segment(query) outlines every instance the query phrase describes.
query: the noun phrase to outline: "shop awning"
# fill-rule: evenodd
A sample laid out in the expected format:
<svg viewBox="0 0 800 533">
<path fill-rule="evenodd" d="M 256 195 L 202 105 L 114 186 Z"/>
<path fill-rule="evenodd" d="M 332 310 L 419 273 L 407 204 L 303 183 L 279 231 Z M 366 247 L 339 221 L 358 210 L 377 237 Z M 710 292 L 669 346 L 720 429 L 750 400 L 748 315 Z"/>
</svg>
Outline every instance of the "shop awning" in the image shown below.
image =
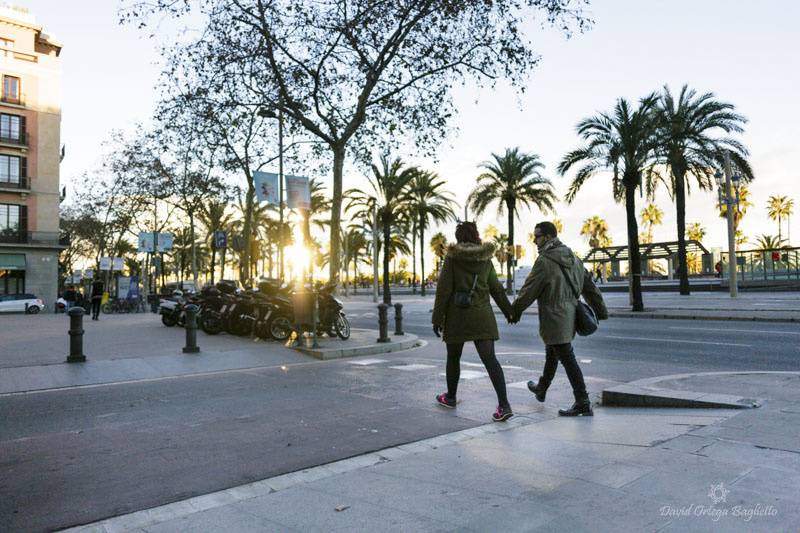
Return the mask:
<svg viewBox="0 0 800 533">
<path fill-rule="evenodd" d="M 24 254 L 0 254 L 0 270 L 26 270 L 26 260 Z"/>
</svg>

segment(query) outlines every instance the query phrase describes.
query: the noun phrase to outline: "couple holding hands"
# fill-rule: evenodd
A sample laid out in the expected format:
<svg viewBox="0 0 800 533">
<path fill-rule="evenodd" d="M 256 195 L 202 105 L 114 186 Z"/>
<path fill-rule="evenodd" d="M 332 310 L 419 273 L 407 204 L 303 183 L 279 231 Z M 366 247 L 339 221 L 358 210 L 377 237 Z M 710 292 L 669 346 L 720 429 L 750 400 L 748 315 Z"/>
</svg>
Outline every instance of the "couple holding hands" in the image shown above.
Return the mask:
<svg viewBox="0 0 800 533">
<path fill-rule="evenodd" d="M 448 408 L 456 408 L 456 396 L 460 373 L 460 360 L 465 341 L 473 341 L 498 396 L 498 406 L 491 418 L 499 423 L 514 416 L 507 397 L 503 370 L 495 355 L 494 343 L 499 337 L 497 325 L 489 297 L 493 299 L 511 324 L 519 323 L 522 313 L 536 300 L 538 304 L 539 333 L 546 347 L 546 360 L 542 375 L 537 382 L 528 381 L 528 389 L 543 403 L 560 361 L 566 372 L 575 396 L 575 404 L 569 409 L 559 410 L 560 416 L 593 416 L 592 410 L 582 373 L 575 357 L 571 342 L 575 334 L 575 312 L 580 294 L 599 319 L 606 319 L 608 315 L 602 296 L 580 260 L 558 239 L 556 227 L 550 222 L 541 222 L 535 226 L 534 235 L 539 256 L 513 304 L 509 301 L 492 264 L 495 248 L 492 243 L 482 243 L 476 224 L 472 222 L 460 222 L 456 230 L 456 243 L 449 246 L 440 273 L 432 315 L 433 330 L 437 337 L 442 335 L 447 351 L 446 375 L 447 392 L 435 396 L 437 403 Z"/>
</svg>

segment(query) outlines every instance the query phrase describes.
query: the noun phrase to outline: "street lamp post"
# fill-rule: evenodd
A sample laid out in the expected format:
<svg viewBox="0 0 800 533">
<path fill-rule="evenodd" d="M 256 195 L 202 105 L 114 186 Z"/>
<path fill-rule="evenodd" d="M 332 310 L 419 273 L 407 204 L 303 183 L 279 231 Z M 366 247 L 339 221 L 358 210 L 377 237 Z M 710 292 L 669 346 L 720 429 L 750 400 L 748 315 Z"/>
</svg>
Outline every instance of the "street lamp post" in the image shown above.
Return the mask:
<svg viewBox="0 0 800 533">
<path fill-rule="evenodd" d="M 724 186 L 723 183 L 723 176 L 721 172 L 717 171 L 715 177 L 718 187 L 718 195 L 720 207 L 723 202 L 726 206 L 726 212 L 728 235 L 728 252 L 729 274 L 730 295 L 733 299 L 738 296 L 738 277 L 736 257 L 735 229 L 734 218 L 734 209 L 739 203 L 739 193 L 738 188 L 739 176 L 732 173 L 730 157 L 730 153 L 727 150 L 724 155 Z"/>
</svg>

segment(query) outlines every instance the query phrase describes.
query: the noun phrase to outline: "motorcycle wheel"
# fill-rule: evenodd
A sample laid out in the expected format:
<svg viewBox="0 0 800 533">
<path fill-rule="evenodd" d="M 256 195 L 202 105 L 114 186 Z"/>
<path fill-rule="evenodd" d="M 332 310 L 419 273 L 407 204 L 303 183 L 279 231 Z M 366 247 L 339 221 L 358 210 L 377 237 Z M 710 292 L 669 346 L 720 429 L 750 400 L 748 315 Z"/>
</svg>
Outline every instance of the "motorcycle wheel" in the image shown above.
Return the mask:
<svg viewBox="0 0 800 533">
<path fill-rule="evenodd" d="M 275 340 L 280 341 L 284 341 L 288 339 L 293 331 L 291 319 L 285 315 L 277 315 L 271 319 L 267 327 L 270 337 Z"/>
<path fill-rule="evenodd" d="M 171 313 L 169 314 L 162 314 L 162 324 L 165 326 L 169 327 L 173 327 L 177 324 L 177 320 L 173 317 Z"/>
<path fill-rule="evenodd" d="M 218 317 L 210 315 L 201 315 L 199 318 L 199 324 L 200 328 L 207 334 L 212 335 L 216 335 L 222 332 L 223 329 L 221 320 Z"/>
<path fill-rule="evenodd" d="M 351 332 L 351 330 L 349 322 L 345 315 L 339 314 L 334 321 L 334 325 L 337 335 L 343 340 L 349 339 Z"/>
</svg>

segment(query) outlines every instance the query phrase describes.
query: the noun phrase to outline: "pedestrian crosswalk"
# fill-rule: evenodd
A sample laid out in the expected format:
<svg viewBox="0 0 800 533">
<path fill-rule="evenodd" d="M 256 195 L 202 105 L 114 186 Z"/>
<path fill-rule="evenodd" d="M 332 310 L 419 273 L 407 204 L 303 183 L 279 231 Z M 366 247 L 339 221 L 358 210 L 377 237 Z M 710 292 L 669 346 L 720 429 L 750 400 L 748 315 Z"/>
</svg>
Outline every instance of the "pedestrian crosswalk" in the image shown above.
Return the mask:
<svg viewBox="0 0 800 533">
<path fill-rule="evenodd" d="M 419 362 L 411 362 L 399 364 L 391 364 L 384 366 L 384 363 L 389 363 L 389 360 L 376 358 L 364 358 L 362 359 L 355 359 L 347 361 L 348 364 L 361 367 L 381 367 L 396 371 L 409 372 L 426 372 L 444 366 L 444 361 L 435 362 L 439 364 L 431 364 Z M 460 377 L 464 380 L 471 380 L 489 377 L 483 364 L 479 363 L 465 361 L 461 361 L 461 368 Z M 520 366 L 510 365 L 503 365 L 503 369 L 507 371 L 519 370 L 524 372 L 526 369 Z M 437 373 L 442 376 L 446 376 L 445 372 Z M 519 382 L 524 385 L 527 382 Z"/>
</svg>

